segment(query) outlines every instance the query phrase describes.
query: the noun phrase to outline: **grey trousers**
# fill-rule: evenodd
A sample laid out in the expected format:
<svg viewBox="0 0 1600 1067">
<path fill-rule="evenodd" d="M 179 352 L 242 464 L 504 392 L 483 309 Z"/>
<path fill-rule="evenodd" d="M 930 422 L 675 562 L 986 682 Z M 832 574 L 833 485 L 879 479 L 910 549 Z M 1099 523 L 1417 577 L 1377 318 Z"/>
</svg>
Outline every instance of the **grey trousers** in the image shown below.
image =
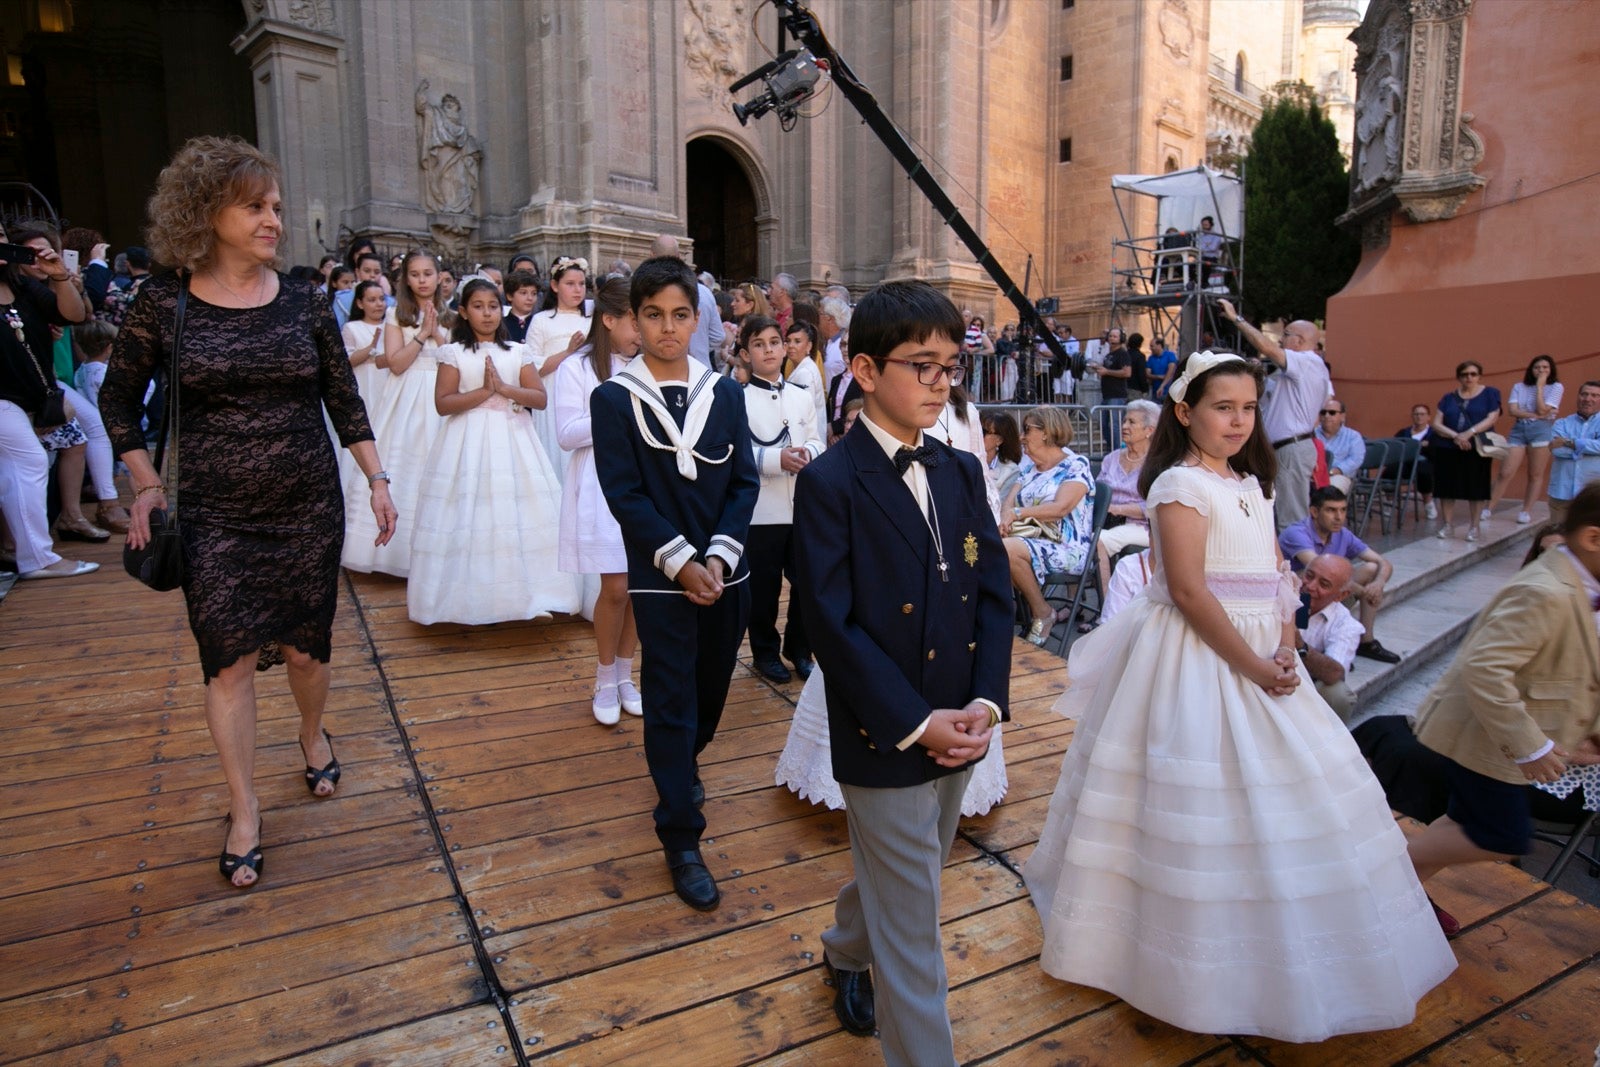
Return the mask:
<svg viewBox="0 0 1600 1067">
<path fill-rule="evenodd" d="M 1307 517 L 1309 513 L 1310 482 L 1316 462 L 1316 446 L 1312 439 L 1308 438 L 1275 450 L 1278 470 L 1274 485 L 1273 504 L 1276 528 L 1279 533 L 1289 526 Z"/>
<path fill-rule="evenodd" d="M 956 1064 L 946 999 L 948 986 L 939 924 L 941 871 L 951 849 L 971 768 L 922 785 L 902 788 L 871 788 L 843 785 L 855 878 L 842 889 L 836 901 L 835 924 L 821 935 L 830 963 L 843 970 L 872 969 L 876 1017 L 887 1067 L 941 1067 Z"/>
</svg>

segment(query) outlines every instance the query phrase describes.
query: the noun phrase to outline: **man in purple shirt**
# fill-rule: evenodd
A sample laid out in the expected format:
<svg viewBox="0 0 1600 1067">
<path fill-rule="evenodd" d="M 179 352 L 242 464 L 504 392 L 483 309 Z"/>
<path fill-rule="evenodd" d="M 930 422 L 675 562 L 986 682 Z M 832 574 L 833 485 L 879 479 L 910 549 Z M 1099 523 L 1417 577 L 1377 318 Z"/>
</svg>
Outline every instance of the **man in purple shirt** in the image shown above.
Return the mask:
<svg viewBox="0 0 1600 1067">
<path fill-rule="evenodd" d="M 1311 494 L 1309 517 L 1290 525 L 1280 535 L 1280 549 L 1297 573 L 1320 555 L 1329 554 L 1350 560 L 1353 571 L 1348 593 L 1356 600 L 1364 636 L 1356 649 L 1356 655 L 1387 663 L 1398 663 L 1401 657 L 1383 646 L 1374 636 L 1373 627 L 1377 612 L 1384 602 L 1385 587 L 1394 570 L 1390 563 L 1346 528 L 1348 504 L 1345 492 L 1330 485 Z"/>
</svg>

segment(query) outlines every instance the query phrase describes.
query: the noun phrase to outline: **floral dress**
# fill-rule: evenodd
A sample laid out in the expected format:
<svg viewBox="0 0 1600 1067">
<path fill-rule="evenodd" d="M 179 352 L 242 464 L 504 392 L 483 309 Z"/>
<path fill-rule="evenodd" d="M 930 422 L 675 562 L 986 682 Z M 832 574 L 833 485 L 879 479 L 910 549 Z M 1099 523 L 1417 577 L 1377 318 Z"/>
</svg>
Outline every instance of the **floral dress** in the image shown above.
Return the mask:
<svg viewBox="0 0 1600 1067">
<path fill-rule="evenodd" d="M 1022 538 L 1029 549 L 1033 571 L 1040 584 L 1044 584 L 1047 575 L 1054 572 L 1081 573 L 1086 563 L 1093 523 L 1094 482 L 1088 459 L 1066 449 L 1063 459 L 1051 468 L 1039 470 L 1028 457 L 1024 459 L 1017 477 L 1018 492 L 1015 505 L 1018 509 L 1043 505 L 1053 501 L 1064 483 L 1075 480 L 1088 488 L 1083 498 L 1061 522 L 1062 538 L 1059 542 L 1041 538 Z"/>
</svg>

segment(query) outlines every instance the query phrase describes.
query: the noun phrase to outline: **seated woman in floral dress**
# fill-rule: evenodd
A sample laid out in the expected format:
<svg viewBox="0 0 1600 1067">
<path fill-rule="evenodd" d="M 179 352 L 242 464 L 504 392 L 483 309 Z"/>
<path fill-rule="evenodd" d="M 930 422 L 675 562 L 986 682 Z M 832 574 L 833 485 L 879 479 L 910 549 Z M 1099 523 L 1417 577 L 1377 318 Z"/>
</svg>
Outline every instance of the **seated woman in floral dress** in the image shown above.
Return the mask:
<svg viewBox="0 0 1600 1067">
<path fill-rule="evenodd" d="M 1034 645 L 1043 645 L 1054 624 L 1055 615 L 1042 594 L 1043 579 L 1051 572 L 1082 573 L 1086 565 L 1093 522 L 1092 491 L 1094 487 L 1089 460 L 1068 448 L 1074 434 L 1067 414 L 1059 408 L 1042 406 L 1027 412 L 1022 421 L 1022 446 L 1026 455 L 1016 482 L 1002 510 L 1000 531 L 1009 556 L 1012 581 L 1031 610 L 1033 620 L 1025 637 Z"/>
</svg>

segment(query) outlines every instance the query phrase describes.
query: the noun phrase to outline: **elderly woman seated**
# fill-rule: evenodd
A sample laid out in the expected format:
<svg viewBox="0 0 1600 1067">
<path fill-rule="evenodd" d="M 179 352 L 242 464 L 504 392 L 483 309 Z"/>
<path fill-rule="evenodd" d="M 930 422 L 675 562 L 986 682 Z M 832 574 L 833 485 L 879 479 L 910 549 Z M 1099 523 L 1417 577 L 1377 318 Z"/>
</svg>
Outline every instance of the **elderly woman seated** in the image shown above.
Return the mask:
<svg viewBox="0 0 1600 1067">
<path fill-rule="evenodd" d="M 1029 411 L 1022 420 L 1022 446 L 1026 456 L 1003 508 L 1000 530 L 1008 555 L 1013 583 L 1031 610 L 1032 622 L 1026 636 L 1032 644 L 1043 645 L 1055 622 L 1055 613 L 1043 596 L 1042 584 L 1051 572 L 1081 574 L 1088 563 L 1088 547 L 1093 525 L 1092 492 L 1094 485 L 1088 460 L 1069 449 L 1073 434 L 1067 413 L 1056 407 L 1038 407 Z"/>
<path fill-rule="evenodd" d="M 1101 591 L 1109 589 L 1112 560 L 1125 549 L 1132 547 L 1148 548 L 1150 541 L 1144 501 L 1138 491 L 1139 477 L 1160 412 L 1160 406 L 1148 400 L 1133 400 L 1127 405 L 1121 424 L 1122 447 L 1103 457 L 1099 480 L 1108 484 L 1112 490 L 1107 527 L 1102 531 L 1096 551 Z"/>
</svg>

